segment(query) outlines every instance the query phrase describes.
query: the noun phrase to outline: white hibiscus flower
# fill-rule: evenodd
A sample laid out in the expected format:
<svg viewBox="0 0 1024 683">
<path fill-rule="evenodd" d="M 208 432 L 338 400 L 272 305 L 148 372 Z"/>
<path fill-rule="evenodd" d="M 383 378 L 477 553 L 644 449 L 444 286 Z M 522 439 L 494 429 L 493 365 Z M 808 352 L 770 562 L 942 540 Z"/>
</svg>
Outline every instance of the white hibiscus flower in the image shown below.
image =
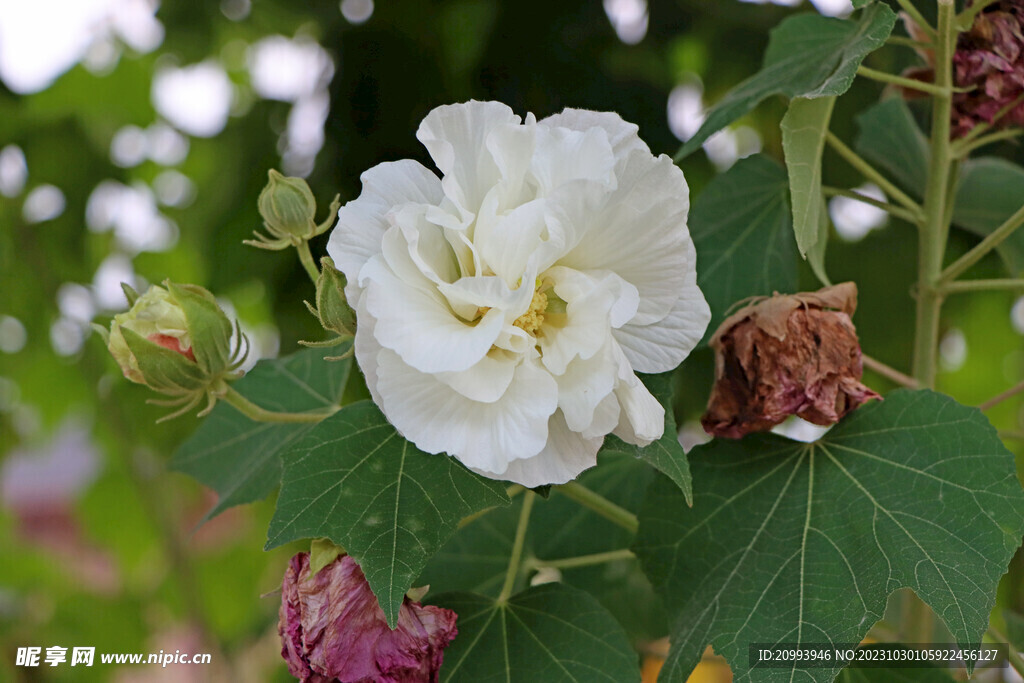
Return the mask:
<svg viewBox="0 0 1024 683">
<path fill-rule="evenodd" d="M 346 294 L 358 317 L 355 353 L 375 402 L 398 431 L 424 451 L 450 454 L 481 474 L 530 486 L 566 482 L 593 465 L 605 435 L 612 433 L 631 443 L 645 445 L 663 435 L 664 409 L 634 374 L 664 372 L 677 366 L 701 339 L 710 318 L 709 307 L 696 284 L 695 251 L 687 229 L 688 190 L 682 173 L 667 156 L 654 157 L 631 125 L 615 114 L 569 109 L 538 122 L 531 113 L 523 121 L 501 102 L 472 102 L 435 108 L 416 132 L 440 170 L 442 178 L 412 159 L 380 164 L 362 174 L 362 194 L 342 208 L 327 250 L 348 279 Z"/>
</svg>

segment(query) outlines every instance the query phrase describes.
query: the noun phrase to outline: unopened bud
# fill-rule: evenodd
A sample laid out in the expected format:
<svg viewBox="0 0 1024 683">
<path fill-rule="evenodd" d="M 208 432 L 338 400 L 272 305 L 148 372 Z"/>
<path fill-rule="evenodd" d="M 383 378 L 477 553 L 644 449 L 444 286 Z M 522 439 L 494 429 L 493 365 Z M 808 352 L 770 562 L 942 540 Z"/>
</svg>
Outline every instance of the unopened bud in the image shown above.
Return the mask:
<svg viewBox="0 0 1024 683">
<path fill-rule="evenodd" d="M 851 317 L 856 307 L 856 284 L 849 282 L 813 292 L 765 298 L 741 309 L 724 321 L 709 341 L 716 354 L 716 382 L 702 424 L 708 433 L 719 437 L 738 438 L 752 432 L 767 431 L 793 414 L 819 425 L 831 425 L 866 401 L 880 396 L 861 383 L 862 355 Z"/>
<path fill-rule="evenodd" d="M 344 291 L 347 284 L 346 276 L 336 269 L 332 258 L 324 257 L 321 261 L 321 269 L 316 288 L 316 307 L 306 302 L 307 307 L 327 331 L 333 332 L 336 336 L 332 339 L 321 342 L 299 342 L 303 345 L 317 347 L 330 347 L 352 339 L 355 333 L 356 323 L 355 313 L 348 304 Z"/>
<path fill-rule="evenodd" d="M 271 168 L 268 173 L 268 183 L 261 192 L 258 201 L 258 208 L 270 237 L 255 232 L 256 240 L 246 240 L 245 244 L 265 249 L 278 250 L 299 245 L 326 231 L 333 223 L 340 205 L 338 196 L 332 201 L 327 219 L 319 225 L 315 223 L 316 201 L 306 181 L 298 177 L 288 177 Z"/>
<path fill-rule="evenodd" d="M 108 348 L 126 378 L 175 399 L 164 405 L 186 405 L 176 415 L 196 405 L 203 396 L 209 396 L 211 409 L 216 394 L 222 390 L 224 381 L 237 376 L 236 370 L 241 361 L 242 336 L 238 335 L 238 348 L 232 353 L 232 326 L 210 292 L 199 286 L 176 284 L 166 280 L 163 287 L 155 285 L 140 296 L 125 284 L 125 291 L 131 306 L 129 311 L 114 316 L 109 332 L 100 328 L 107 342 Z"/>
</svg>

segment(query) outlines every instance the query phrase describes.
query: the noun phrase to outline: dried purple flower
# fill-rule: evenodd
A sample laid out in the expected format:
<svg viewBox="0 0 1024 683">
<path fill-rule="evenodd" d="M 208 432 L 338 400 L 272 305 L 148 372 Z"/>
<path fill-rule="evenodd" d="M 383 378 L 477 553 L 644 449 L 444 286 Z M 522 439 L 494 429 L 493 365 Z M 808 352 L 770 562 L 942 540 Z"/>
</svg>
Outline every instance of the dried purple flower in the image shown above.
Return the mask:
<svg viewBox="0 0 1024 683">
<path fill-rule="evenodd" d="M 305 683 L 436 683 L 443 658 L 443 650 L 457 634 L 455 612 L 434 606 L 423 606 L 406 598 L 400 610 L 396 630 L 391 630 L 358 564 L 349 556 L 342 556 L 311 577 L 309 554 L 300 552 L 292 558 L 283 580 L 278 630 L 282 640 L 282 654 L 292 675 Z"/>
<path fill-rule="evenodd" d="M 1024 125 L 1024 31 L 1024 2 L 1020 0 L 1001 0 L 990 5 L 978 14 L 970 30 L 959 35 L 953 61 L 955 85 L 960 88 L 973 88 L 968 92 L 956 93 L 953 100 L 952 125 L 952 138 L 962 137 L 981 122 L 998 126 Z M 997 122 L 996 117 L 1005 108 L 1006 112 Z"/>
<path fill-rule="evenodd" d="M 818 425 L 832 424 L 864 402 L 880 396 L 861 383 L 862 357 L 851 316 L 856 307 L 857 286 L 851 282 L 808 293 L 764 298 L 748 305 L 725 320 L 711 338 L 710 345 L 716 352 L 716 382 L 701 424 L 708 433 L 719 437 L 739 438 L 751 432 L 766 431 L 794 414 Z"/>
</svg>

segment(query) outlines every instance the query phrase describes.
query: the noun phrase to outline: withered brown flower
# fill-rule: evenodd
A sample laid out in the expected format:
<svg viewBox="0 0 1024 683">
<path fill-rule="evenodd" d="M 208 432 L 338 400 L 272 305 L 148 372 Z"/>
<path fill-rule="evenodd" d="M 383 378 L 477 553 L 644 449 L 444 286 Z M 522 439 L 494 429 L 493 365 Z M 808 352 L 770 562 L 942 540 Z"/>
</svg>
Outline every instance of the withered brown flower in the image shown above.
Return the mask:
<svg viewBox="0 0 1024 683">
<path fill-rule="evenodd" d="M 856 308 L 857 289 L 854 283 L 848 282 L 816 291 L 757 299 L 727 318 L 711 337 L 710 346 L 716 351 L 716 382 L 701 424 L 710 435 L 737 439 L 749 433 L 767 430 L 794 414 L 818 425 L 831 425 L 866 401 L 880 396 L 861 383 L 862 355 L 851 316 Z"/>
</svg>

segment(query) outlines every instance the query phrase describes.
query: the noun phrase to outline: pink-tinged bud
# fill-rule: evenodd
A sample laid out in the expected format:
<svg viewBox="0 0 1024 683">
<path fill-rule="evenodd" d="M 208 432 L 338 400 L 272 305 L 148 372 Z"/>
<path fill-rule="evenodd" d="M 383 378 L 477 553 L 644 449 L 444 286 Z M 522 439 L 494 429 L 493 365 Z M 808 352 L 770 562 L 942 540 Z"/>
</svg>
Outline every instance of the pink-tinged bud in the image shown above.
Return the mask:
<svg viewBox="0 0 1024 683">
<path fill-rule="evenodd" d="M 970 92 L 956 93 L 953 100 L 952 123 L 952 138 L 962 137 L 980 123 L 992 124 L 998 127 L 1024 125 L 1024 76 L 1024 4 L 1017 0 L 1001 0 L 988 6 L 978 14 L 971 29 L 959 35 L 953 59 L 955 85 L 960 88 L 971 88 Z"/>
<path fill-rule="evenodd" d="M 300 552 L 292 558 L 283 580 L 278 630 L 282 640 L 282 653 L 291 674 L 305 683 L 436 683 L 443 658 L 443 650 L 457 634 L 456 623 L 457 616 L 453 611 L 433 606 L 423 606 L 406 598 L 400 610 L 396 629 L 392 631 L 360 568 L 350 556 L 342 556 L 311 577 L 309 554 Z"/>
<path fill-rule="evenodd" d="M 183 348 L 180 339 L 173 336 L 156 333 L 146 336 L 146 339 L 158 345 L 178 353 L 184 356 L 194 363 L 196 361 L 194 353 L 191 348 Z"/>
<path fill-rule="evenodd" d="M 749 433 L 769 430 L 793 414 L 819 425 L 831 425 L 869 399 L 881 397 L 861 383 L 862 355 L 851 318 L 856 306 L 857 287 L 851 282 L 808 293 L 764 298 L 741 309 L 724 321 L 709 341 L 716 354 L 716 382 L 702 424 L 708 433 L 720 437 L 739 438 Z"/>
</svg>

